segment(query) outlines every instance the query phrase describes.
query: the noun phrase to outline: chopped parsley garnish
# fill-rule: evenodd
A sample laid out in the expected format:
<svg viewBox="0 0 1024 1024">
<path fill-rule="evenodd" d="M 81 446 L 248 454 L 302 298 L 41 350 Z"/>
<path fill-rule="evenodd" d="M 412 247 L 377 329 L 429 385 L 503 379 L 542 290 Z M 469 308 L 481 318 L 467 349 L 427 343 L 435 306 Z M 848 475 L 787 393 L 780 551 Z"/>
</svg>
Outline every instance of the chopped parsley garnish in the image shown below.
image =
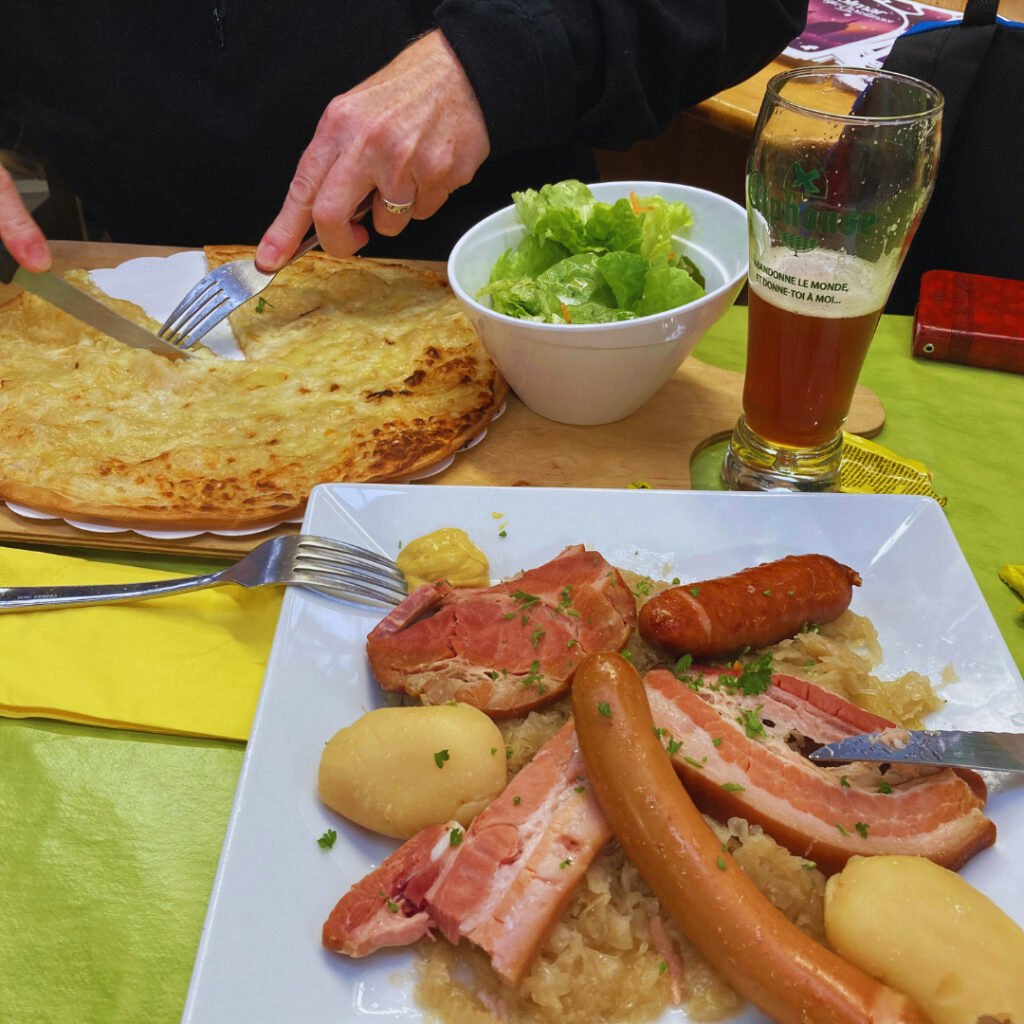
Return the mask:
<svg viewBox="0 0 1024 1024">
<path fill-rule="evenodd" d="M 689 654 L 683 654 L 676 662 L 672 669 L 672 674 L 678 679 L 682 681 L 686 679 L 686 675 L 692 664 L 692 656 Z"/>
<path fill-rule="evenodd" d="M 632 655 L 629 650 L 624 648 L 619 653 L 625 660 L 631 663 L 632 661 Z"/>
<path fill-rule="evenodd" d="M 713 746 L 718 747 L 723 743 L 723 737 L 716 737 L 712 739 Z"/>
<path fill-rule="evenodd" d="M 445 763 L 450 759 L 450 755 L 448 749 L 444 749 L 434 753 L 433 758 L 438 769 L 442 769 Z"/>
<path fill-rule="evenodd" d="M 755 661 L 744 666 L 734 685 L 745 695 L 750 696 L 765 692 L 771 683 L 771 678 L 773 670 L 773 661 L 771 652 L 765 652 Z"/>
<path fill-rule="evenodd" d="M 453 827 L 449 834 L 449 845 L 452 847 L 456 847 L 460 845 L 463 837 L 463 831 L 459 828 Z"/>
<path fill-rule="evenodd" d="M 574 787 L 574 792 L 581 793 L 585 791 L 586 787 L 583 785 L 578 785 Z"/>
<path fill-rule="evenodd" d="M 726 782 L 721 785 L 721 788 L 726 791 L 733 792 L 741 792 L 745 791 L 745 787 L 738 783 L 732 782 Z"/>
<path fill-rule="evenodd" d="M 572 857 L 567 857 L 559 864 L 559 868 L 563 870 L 570 866 L 572 863 Z"/>
<path fill-rule="evenodd" d="M 255 312 L 258 314 L 262 314 L 266 308 L 273 308 L 273 304 L 269 303 L 264 297 L 260 296 L 257 301 L 255 308 Z"/>
<path fill-rule="evenodd" d="M 492 757 L 496 754 L 498 748 L 494 747 L 493 747 L 489 749 Z"/>
<path fill-rule="evenodd" d="M 531 644 L 535 650 L 546 635 L 546 631 L 537 626 L 534 630 L 531 636 Z"/>
<path fill-rule="evenodd" d="M 516 617 L 517 613 L 513 611 L 514 612 L 504 613 L 500 616 L 504 619 L 508 620 Z"/>
<path fill-rule="evenodd" d="M 540 598 L 536 595 L 532 595 L 520 590 L 511 593 L 512 598 L 516 603 L 528 608 L 539 602 Z"/>
<path fill-rule="evenodd" d="M 849 788 L 850 784 L 848 778 L 845 774 L 840 777 L 840 786 L 843 787 Z"/>
<path fill-rule="evenodd" d="M 521 802 L 521 797 L 517 795 L 513 798 L 513 802 L 514 806 L 519 806 Z"/>
<path fill-rule="evenodd" d="M 668 965 L 666 961 L 661 961 L 658 966 L 659 974 L 664 974 L 668 969 Z"/>
<path fill-rule="evenodd" d="M 689 593 L 696 598 L 699 594 L 699 586 L 694 586 L 689 589 Z"/>
<path fill-rule="evenodd" d="M 598 710 L 601 715 L 607 718 L 611 718 L 612 714 L 610 706 L 607 702 L 598 702 L 597 707 Z"/>
<path fill-rule="evenodd" d="M 701 762 L 689 756 L 684 756 L 684 761 L 695 767 L 699 769 L 702 769 L 706 766 Z"/>
<path fill-rule="evenodd" d="M 836 827 L 839 832 L 844 836 L 849 836 L 849 832 L 845 829 L 843 825 L 839 823 L 836 823 Z"/>
<path fill-rule="evenodd" d="M 511 746 L 507 746 L 505 751 L 507 760 L 511 760 L 513 754 L 513 750 Z"/>
<path fill-rule="evenodd" d="M 383 900 L 387 908 L 391 913 L 396 914 L 399 912 L 399 908 L 398 903 L 391 899 L 383 890 L 379 890 L 379 895 Z"/>
<path fill-rule="evenodd" d="M 636 587 L 633 592 L 635 596 L 640 597 L 646 596 L 650 593 L 651 581 L 649 578 L 643 578 L 637 582 Z"/>
<path fill-rule="evenodd" d="M 884 794 L 891 794 L 893 791 L 892 786 L 888 782 L 883 779 L 880 779 L 877 788 L 877 792 Z"/>
<path fill-rule="evenodd" d="M 507 530 L 503 529 L 499 531 L 498 536 L 501 538 L 506 538 L 508 534 L 507 535 Z"/>
<path fill-rule="evenodd" d="M 805 623 L 801 628 L 800 633 L 808 633 L 812 632 L 820 634 L 821 630 L 819 623 L 810 622 L 812 623 Z"/>
<path fill-rule="evenodd" d="M 530 686 L 536 684 L 538 688 L 538 692 L 543 695 L 546 691 L 546 687 L 542 683 L 544 676 L 540 671 L 540 664 L 539 660 L 534 660 L 531 664 L 529 672 L 522 680 L 523 686 Z"/>
<path fill-rule="evenodd" d="M 748 738 L 765 737 L 767 736 L 764 726 L 758 714 L 763 706 L 762 704 L 753 709 L 740 709 L 740 713 L 737 717 L 737 721 L 744 726 L 745 731 Z"/>
<path fill-rule="evenodd" d="M 868 825 L 863 822 L 856 822 L 855 828 L 859 835 L 864 839 L 868 839 Z"/>
<path fill-rule="evenodd" d="M 670 735 L 668 744 L 667 744 L 665 749 L 671 755 L 669 756 L 676 754 L 681 748 L 683 744 L 683 740 L 676 740 Z"/>
<path fill-rule="evenodd" d="M 717 865 L 721 871 L 726 870 L 726 863 L 723 857 L 717 857 Z"/>
<path fill-rule="evenodd" d="M 333 829 L 329 829 L 317 839 L 317 843 L 321 848 L 328 849 L 332 848 L 337 838 L 337 832 Z"/>
</svg>

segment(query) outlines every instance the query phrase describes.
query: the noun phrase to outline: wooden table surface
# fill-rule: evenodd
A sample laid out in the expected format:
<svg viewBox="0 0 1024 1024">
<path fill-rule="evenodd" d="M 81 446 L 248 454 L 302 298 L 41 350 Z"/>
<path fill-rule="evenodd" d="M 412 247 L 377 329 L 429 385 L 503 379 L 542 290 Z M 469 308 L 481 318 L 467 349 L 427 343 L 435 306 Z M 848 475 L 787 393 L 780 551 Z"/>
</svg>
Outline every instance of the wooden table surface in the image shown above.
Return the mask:
<svg viewBox="0 0 1024 1024">
<path fill-rule="evenodd" d="M 459 453 L 448 467 L 422 481 L 429 484 L 500 486 L 574 486 L 622 488 L 641 482 L 653 488 L 690 488 L 690 460 L 705 447 L 729 436 L 739 414 L 743 375 L 690 358 L 638 412 L 616 423 L 596 426 L 576 426 L 557 423 L 533 413 L 513 395 L 478 445 Z M 247 537 L 224 537 L 208 533 L 185 539 L 147 538 L 133 532 L 95 533 L 79 529 L 59 520 L 39 520 L 16 515 L 0 503 L 0 541 L 124 550 L 142 550 L 233 557 L 275 533 L 296 531 L 294 524 Z M 113 267 L 140 256 L 166 256 L 181 249 L 108 243 L 54 242 L 54 269 Z M 879 433 L 884 423 L 884 410 L 877 396 L 860 386 L 846 428 L 869 437 Z M 0 289 L 0 301 L 18 290 Z M 428 265 L 443 272 L 442 264 Z"/>
</svg>

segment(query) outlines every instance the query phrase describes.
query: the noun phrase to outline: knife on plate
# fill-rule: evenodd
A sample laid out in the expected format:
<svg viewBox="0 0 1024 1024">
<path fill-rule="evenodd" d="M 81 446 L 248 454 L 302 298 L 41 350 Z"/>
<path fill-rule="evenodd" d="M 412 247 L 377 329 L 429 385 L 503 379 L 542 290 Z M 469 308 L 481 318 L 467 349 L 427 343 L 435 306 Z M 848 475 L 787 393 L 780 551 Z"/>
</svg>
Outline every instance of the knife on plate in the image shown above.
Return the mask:
<svg viewBox="0 0 1024 1024">
<path fill-rule="evenodd" d="M 0 249 L 0 282 L 14 284 L 37 295 L 70 315 L 120 342 L 136 348 L 142 348 L 173 358 L 190 357 L 190 352 L 178 348 L 108 307 L 92 296 L 51 272 L 34 273 L 16 265 L 10 255 Z"/>
<path fill-rule="evenodd" d="M 820 747 L 809 755 L 811 760 L 820 763 L 853 761 L 915 763 L 1007 772 L 1024 772 L 1024 734 L 1014 733 L 963 731 L 906 730 L 894 728 L 881 732 L 858 735 Z"/>
</svg>

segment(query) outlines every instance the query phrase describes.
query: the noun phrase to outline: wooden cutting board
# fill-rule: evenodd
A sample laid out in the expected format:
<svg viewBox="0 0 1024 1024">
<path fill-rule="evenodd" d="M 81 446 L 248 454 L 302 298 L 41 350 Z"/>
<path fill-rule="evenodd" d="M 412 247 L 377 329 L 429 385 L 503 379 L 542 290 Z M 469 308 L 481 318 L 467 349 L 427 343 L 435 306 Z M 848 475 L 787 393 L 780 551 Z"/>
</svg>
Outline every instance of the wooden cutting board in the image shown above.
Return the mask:
<svg viewBox="0 0 1024 1024">
<path fill-rule="evenodd" d="M 492 422 L 481 442 L 456 456 L 450 467 L 421 481 L 423 485 L 626 487 L 641 481 L 652 488 L 689 489 L 690 462 L 706 446 L 729 437 L 740 411 L 743 374 L 711 366 L 691 357 L 642 409 L 618 423 L 594 426 L 572 426 L 543 419 L 511 395 L 502 416 Z M 17 516 L 0 503 L 0 542 L 229 557 L 240 555 L 271 536 L 298 530 L 296 524 L 245 537 L 221 537 L 209 533 L 183 539 L 146 538 L 134 533 L 91 533 L 57 520 L 35 520 Z M 179 249 L 71 242 L 54 244 L 56 267 L 110 267 L 138 256 L 165 256 Z M 876 395 L 860 385 L 845 429 L 871 438 L 884 426 L 884 408 Z M 424 264 L 443 271 L 443 264 Z"/>
</svg>

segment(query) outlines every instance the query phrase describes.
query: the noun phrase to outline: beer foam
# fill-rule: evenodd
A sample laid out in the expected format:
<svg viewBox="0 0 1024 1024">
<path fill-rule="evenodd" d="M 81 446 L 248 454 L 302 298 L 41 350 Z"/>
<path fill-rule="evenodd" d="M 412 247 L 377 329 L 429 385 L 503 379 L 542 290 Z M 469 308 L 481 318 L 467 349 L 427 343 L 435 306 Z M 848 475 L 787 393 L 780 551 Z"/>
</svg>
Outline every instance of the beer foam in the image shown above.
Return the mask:
<svg viewBox="0 0 1024 1024">
<path fill-rule="evenodd" d="M 776 246 L 761 253 L 751 255 L 749 285 L 763 300 L 789 312 L 826 318 L 853 318 L 878 311 L 886 302 L 895 270 L 895 258 L 888 258 L 875 263 L 842 252 L 820 248 L 804 252 L 796 252 L 786 247 Z"/>
</svg>

